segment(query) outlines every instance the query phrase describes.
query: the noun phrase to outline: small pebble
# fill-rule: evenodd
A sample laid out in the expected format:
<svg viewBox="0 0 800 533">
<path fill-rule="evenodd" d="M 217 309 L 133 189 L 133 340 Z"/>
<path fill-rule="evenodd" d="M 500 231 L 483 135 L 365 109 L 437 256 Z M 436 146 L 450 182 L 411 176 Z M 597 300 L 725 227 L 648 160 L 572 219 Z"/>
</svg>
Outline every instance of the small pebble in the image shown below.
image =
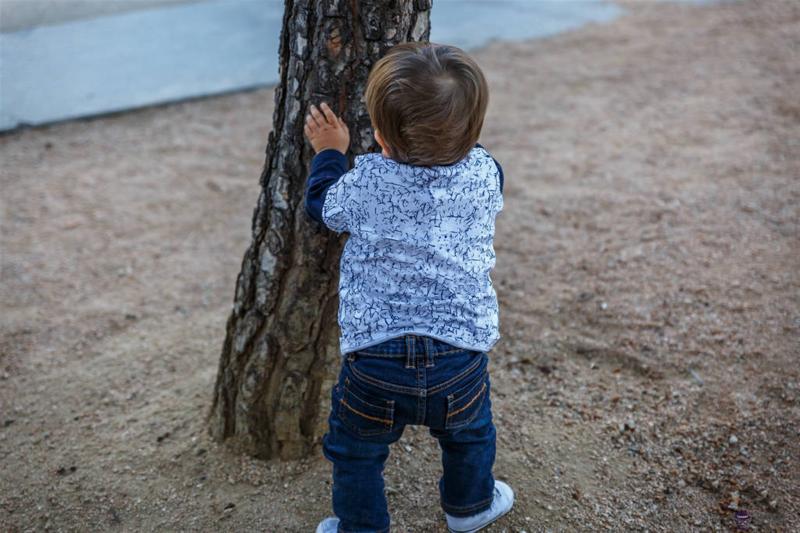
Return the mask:
<svg viewBox="0 0 800 533">
<path fill-rule="evenodd" d="M 775 509 L 776 509 L 778 505 L 778 501 L 776 499 L 772 499 L 774 500 L 769 501 L 769 507 L 774 510 Z"/>
</svg>

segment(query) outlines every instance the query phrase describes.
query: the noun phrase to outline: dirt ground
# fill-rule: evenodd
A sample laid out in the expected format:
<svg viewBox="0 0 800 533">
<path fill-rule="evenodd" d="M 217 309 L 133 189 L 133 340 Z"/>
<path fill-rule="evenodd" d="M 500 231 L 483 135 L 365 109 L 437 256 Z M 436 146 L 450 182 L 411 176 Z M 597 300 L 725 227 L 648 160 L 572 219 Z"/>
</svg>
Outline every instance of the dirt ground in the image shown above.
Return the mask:
<svg viewBox="0 0 800 533">
<path fill-rule="evenodd" d="M 493 402 L 498 433 L 497 475 L 518 491 L 514 509 L 491 532 L 607 530 L 672 531 L 735 529 L 735 509 L 747 509 L 751 531 L 800 530 L 800 17 L 800 3 L 788 0 L 703 5 L 629 3 L 627 15 L 614 22 L 526 43 L 495 43 L 475 54 L 491 81 L 492 102 L 482 141 L 506 168 L 506 207 L 497 220 L 495 282 L 501 304 L 502 339 L 492 354 Z M 0 137 L 2 168 L 2 320 L 0 324 L 0 531 L 93 530 L 311 531 L 330 510 L 330 467 L 321 455 L 296 463 L 257 462 L 209 441 L 204 424 L 239 265 L 246 246 L 271 115 L 271 90 L 261 90 L 12 133 Z M 396 531 L 446 531 L 436 492 L 439 451 L 424 429 L 413 429 L 393 449 L 387 468 L 387 490 Z"/>
</svg>

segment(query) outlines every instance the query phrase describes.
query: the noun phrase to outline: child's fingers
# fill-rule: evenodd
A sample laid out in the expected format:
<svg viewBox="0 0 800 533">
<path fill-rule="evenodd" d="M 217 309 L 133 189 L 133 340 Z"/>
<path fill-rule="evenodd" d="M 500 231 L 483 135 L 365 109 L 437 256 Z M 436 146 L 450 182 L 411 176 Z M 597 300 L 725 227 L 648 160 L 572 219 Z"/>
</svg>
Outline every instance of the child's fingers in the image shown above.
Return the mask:
<svg viewBox="0 0 800 533">
<path fill-rule="evenodd" d="M 315 131 L 321 127 L 320 125 L 315 118 L 311 113 L 309 113 L 306 118 L 306 125 L 310 127 L 313 131 Z"/>
<path fill-rule="evenodd" d="M 341 117 L 338 117 L 338 122 L 340 126 L 341 127 L 345 130 L 348 130 L 347 124 L 345 122 Z"/>
<path fill-rule="evenodd" d="M 332 126 L 335 126 L 339 124 L 337 117 L 327 104 L 323 102 L 321 105 L 322 110 L 328 123 Z"/>
<path fill-rule="evenodd" d="M 327 121 L 325 117 L 319 110 L 316 106 L 312 105 L 310 108 L 311 112 L 311 115 L 315 121 L 318 127 L 322 128 L 327 125 Z"/>
<path fill-rule="evenodd" d="M 307 123 L 304 127 L 304 132 L 306 137 L 310 138 L 312 135 L 312 130 L 308 124 Z"/>
</svg>

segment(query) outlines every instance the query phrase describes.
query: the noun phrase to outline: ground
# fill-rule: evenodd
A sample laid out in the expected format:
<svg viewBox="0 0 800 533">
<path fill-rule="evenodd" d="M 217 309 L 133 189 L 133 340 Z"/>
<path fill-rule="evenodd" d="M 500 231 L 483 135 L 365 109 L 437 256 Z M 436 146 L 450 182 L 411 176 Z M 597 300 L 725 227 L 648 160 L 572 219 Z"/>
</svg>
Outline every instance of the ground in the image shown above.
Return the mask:
<svg viewBox="0 0 800 533">
<path fill-rule="evenodd" d="M 751 530 L 787 531 L 800 529 L 800 371 L 800 4 L 787 0 L 700 5 L 629 3 L 627 15 L 611 23 L 525 43 L 496 43 L 475 53 L 492 86 L 490 111 L 481 141 L 503 163 L 506 174 L 505 208 L 497 220 L 495 285 L 500 299 L 502 340 L 491 354 L 492 398 L 498 434 L 497 476 L 517 489 L 517 504 L 491 531 L 587 530 L 722 531 L 736 528 L 735 509 L 746 510 Z M 0 530 L 170 530 L 309 531 L 329 512 L 330 466 L 319 453 L 301 462 L 259 462 L 209 441 L 205 421 L 239 265 L 246 247 L 271 116 L 271 90 L 261 90 L 12 133 L 1 137 L 3 216 L 0 345 Z M 446 531 L 437 500 L 438 450 L 424 429 L 413 429 L 394 448 L 385 472 L 395 531 Z"/>
</svg>

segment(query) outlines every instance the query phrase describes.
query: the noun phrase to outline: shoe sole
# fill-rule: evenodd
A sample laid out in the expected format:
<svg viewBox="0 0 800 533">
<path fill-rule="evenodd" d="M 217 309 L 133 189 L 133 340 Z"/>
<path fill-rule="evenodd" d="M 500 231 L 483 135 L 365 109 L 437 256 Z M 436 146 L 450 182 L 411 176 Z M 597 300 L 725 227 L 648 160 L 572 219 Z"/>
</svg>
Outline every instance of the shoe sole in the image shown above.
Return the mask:
<svg viewBox="0 0 800 533">
<path fill-rule="evenodd" d="M 488 526 L 495 522 L 510 512 L 513 507 L 513 501 L 512 505 L 505 511 L 488 522 L 483 524 L 476 528 L 468 530 L 457 530 L 453 529 L 448 526 L 449 533 L 475 533 Z"/>
</svg>

